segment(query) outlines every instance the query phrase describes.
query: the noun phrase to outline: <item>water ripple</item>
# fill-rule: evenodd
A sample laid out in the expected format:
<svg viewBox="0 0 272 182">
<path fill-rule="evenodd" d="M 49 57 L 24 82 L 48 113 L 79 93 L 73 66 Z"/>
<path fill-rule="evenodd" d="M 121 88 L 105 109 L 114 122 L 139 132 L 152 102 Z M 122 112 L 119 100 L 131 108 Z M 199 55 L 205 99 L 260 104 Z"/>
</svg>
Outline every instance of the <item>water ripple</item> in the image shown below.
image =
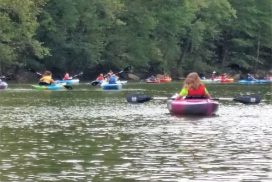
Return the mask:
<svg viewBox="0 0 272 182">
<path fill-rule="evenodd" d="M 98 100 L 86 93 L 78 92 L 77 98 L 67 98 L 58 99 L 59 95 L 48 95 L 37 99 L 42 102 L 27 100 L 15 99 L 8 105 L 0 105 L 0 131 L 1 135 L 0 152 L 0 181 L 134 181 L 225 181 L 272 181 L 272 132 L 271 117 L 272 109 L 271 104 L 267 103 L 246 106 L 238 103 L 221 103 L 217 115 L 213 117 L 178 117 L 169 115 L 165 101 L 153 101 L 136 105 L 128 104 L 123 98 L 122 93 L 118 93 L 115 98 L 107 97 Z M 50 101 L 44 98 L 51 97 Z"/>
</svg>

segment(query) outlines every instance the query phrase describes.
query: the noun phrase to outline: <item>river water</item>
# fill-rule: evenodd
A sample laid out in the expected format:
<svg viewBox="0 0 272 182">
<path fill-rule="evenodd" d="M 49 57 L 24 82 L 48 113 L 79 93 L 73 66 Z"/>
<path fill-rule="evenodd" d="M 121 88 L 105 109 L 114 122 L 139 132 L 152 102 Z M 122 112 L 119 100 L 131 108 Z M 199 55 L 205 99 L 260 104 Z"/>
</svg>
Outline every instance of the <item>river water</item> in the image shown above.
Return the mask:
<svg viewBox="0 0 272 182">
<path fill-rule="evenodd" d="M 126 100 L 126 94 L 139 92 L 159 98 L 168 97 L 180 89 L 181 83 L 174 82 L 169 84 L 160 84 L 128 83 L 121 92 L 108 92 L 102 91 L 98 88 L 86 85 L 75 86 L 72 91 L 40 91 L 32 90 L 29 85 L 11 85 L 9 89 L 0 92 L 0 181 L 21 181 L 107 181 L 114 182 L 137 181 L 169 181 L 173 182 L 196 181 L 272 181 L 272 85 L 262 85 L 214 84 L 208 85 L 209 91 L 213 97 L 234 97 L 239 94 L 248 94 L 253 93 L 260 94 L 264 99 L 259 105 L 246 105 L 232 101 L 220 101 L 219 109 L 216 115 L 211 117 L 178 117 L 170 115 L 167 109 L 165 100 L 154 100 L 140 104 L 129 104 Z"/>
</svg>

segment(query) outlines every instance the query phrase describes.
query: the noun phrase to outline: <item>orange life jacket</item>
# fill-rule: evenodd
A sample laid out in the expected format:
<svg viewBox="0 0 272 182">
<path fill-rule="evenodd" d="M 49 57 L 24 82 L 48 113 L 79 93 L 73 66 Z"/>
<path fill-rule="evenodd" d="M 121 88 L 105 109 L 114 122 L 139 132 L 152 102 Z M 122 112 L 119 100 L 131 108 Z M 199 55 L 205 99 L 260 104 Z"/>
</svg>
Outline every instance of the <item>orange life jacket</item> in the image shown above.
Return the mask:
<svg viewBox="0 0 272 182">
<path fill-rule="evenodd" d="M 192 89 L 191 87 L 188 91 L 188 96 L 198 96 L 203 97 L 201 96 L 206 96 L 205 87 L 204 85 L 200 85 L 197 89 Z"/>
</svg>

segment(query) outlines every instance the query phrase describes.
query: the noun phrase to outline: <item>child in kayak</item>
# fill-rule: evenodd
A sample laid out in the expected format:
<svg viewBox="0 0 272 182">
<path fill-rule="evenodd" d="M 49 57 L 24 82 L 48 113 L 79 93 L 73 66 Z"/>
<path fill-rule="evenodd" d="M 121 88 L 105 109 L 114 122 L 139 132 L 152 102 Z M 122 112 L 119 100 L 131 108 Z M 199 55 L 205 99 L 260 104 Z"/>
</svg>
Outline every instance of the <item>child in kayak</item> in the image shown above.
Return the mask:
<svg viewBox="0 0 272 182">
<path fill-rule="evenodd" d="M 67 80 L 72 79 L 69 75 L 70 74 L 66 72 L 63 78 L 63 80 Z"/>
<path fill-rule="evenodd" d="M 45 86 L 50 85 L 55 82 L 54 81 L 52 78 L 52 73 L 49 71 L 45 71 L 43 75 L 42 76 L 42 77 L 39 81 L 39 85 L 44 85 Z"/>
<path fill-rule="evenodd" d="M 118 77 L 114 74 L 112 74 L 109 78 L 108 80 L 109 84 L 116 84 L 116 82 L 118 79 Z"/>
<path fill-rule="evenodd" d="M 104 76 L 103 73 L 99 73 L 101 74 L 95 79 L 98 81 L 102 82 L 104 80 Z"/>
<path fill-rule="evenodd" d="M 184 85 L 182 89 L 176 99 L 180 99 L 184 97 L 196 97 L 211 98 L 211 97 L 205 86 L 201 81 L 199 75 L 195 72 L 193 72 L 188 75 L 187 76 L 184 82 Z"/>
</svg>

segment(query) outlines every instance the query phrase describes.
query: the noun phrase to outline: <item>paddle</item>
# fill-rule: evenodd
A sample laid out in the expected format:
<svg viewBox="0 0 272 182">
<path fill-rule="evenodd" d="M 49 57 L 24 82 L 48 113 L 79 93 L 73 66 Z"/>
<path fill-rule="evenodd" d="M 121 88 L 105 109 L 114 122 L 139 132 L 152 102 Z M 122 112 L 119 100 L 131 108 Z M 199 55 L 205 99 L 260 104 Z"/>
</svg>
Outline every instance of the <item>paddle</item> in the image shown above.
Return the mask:
<svg viewBox="0 0 272 182">
<path fill-rule="evenodd" d="M 70 85 L 64 85 L 62 86 L 68 90 L 72 90 L 74 88 Z M 42 76 L 42 74 L 38 72 L 35 72 L 37 75 Z"/>
<path fill-rule="evenodd" d="M 261 96 L 252 94 L 253 95 L 241 95 L 234 98 L 211 98 L 211 100 L 226 101 L 234 101 L 239 102 L 245 104 L 256 104 L 260 103 L 261 99 Z M 157 100 L 162 100 L 175 99 L 175 97 L 169 98 L 165 97 L 153 98 L 153 97 L 138 93 L 134 94 L 131 94 L 127 95 L 126 100 L 127 98 L 127 102 L 132 103 L 142 103 L 147 102 L 154 99 Z"/>
<path fill-rule="evenodd" d="M 71 77 L 72 79 L 79 76 L 83 75 L 83 72 L 79 72 L 81 73 L 75 75 Z"/>
<path fill-rule="evenodd" d="M 131 70 L 131 66 L 128 66 L 126 67 L 122 70 L 117 73 L 114 74 L 120 74 L 124 72 L 127 72 Z M 95 86 L 99 84 L 101 82 L 99 80 L 95 80 L 90 83 L 92 86 Z M 103 77 L 106 78 L 106 76 Z"/>
</svg>

